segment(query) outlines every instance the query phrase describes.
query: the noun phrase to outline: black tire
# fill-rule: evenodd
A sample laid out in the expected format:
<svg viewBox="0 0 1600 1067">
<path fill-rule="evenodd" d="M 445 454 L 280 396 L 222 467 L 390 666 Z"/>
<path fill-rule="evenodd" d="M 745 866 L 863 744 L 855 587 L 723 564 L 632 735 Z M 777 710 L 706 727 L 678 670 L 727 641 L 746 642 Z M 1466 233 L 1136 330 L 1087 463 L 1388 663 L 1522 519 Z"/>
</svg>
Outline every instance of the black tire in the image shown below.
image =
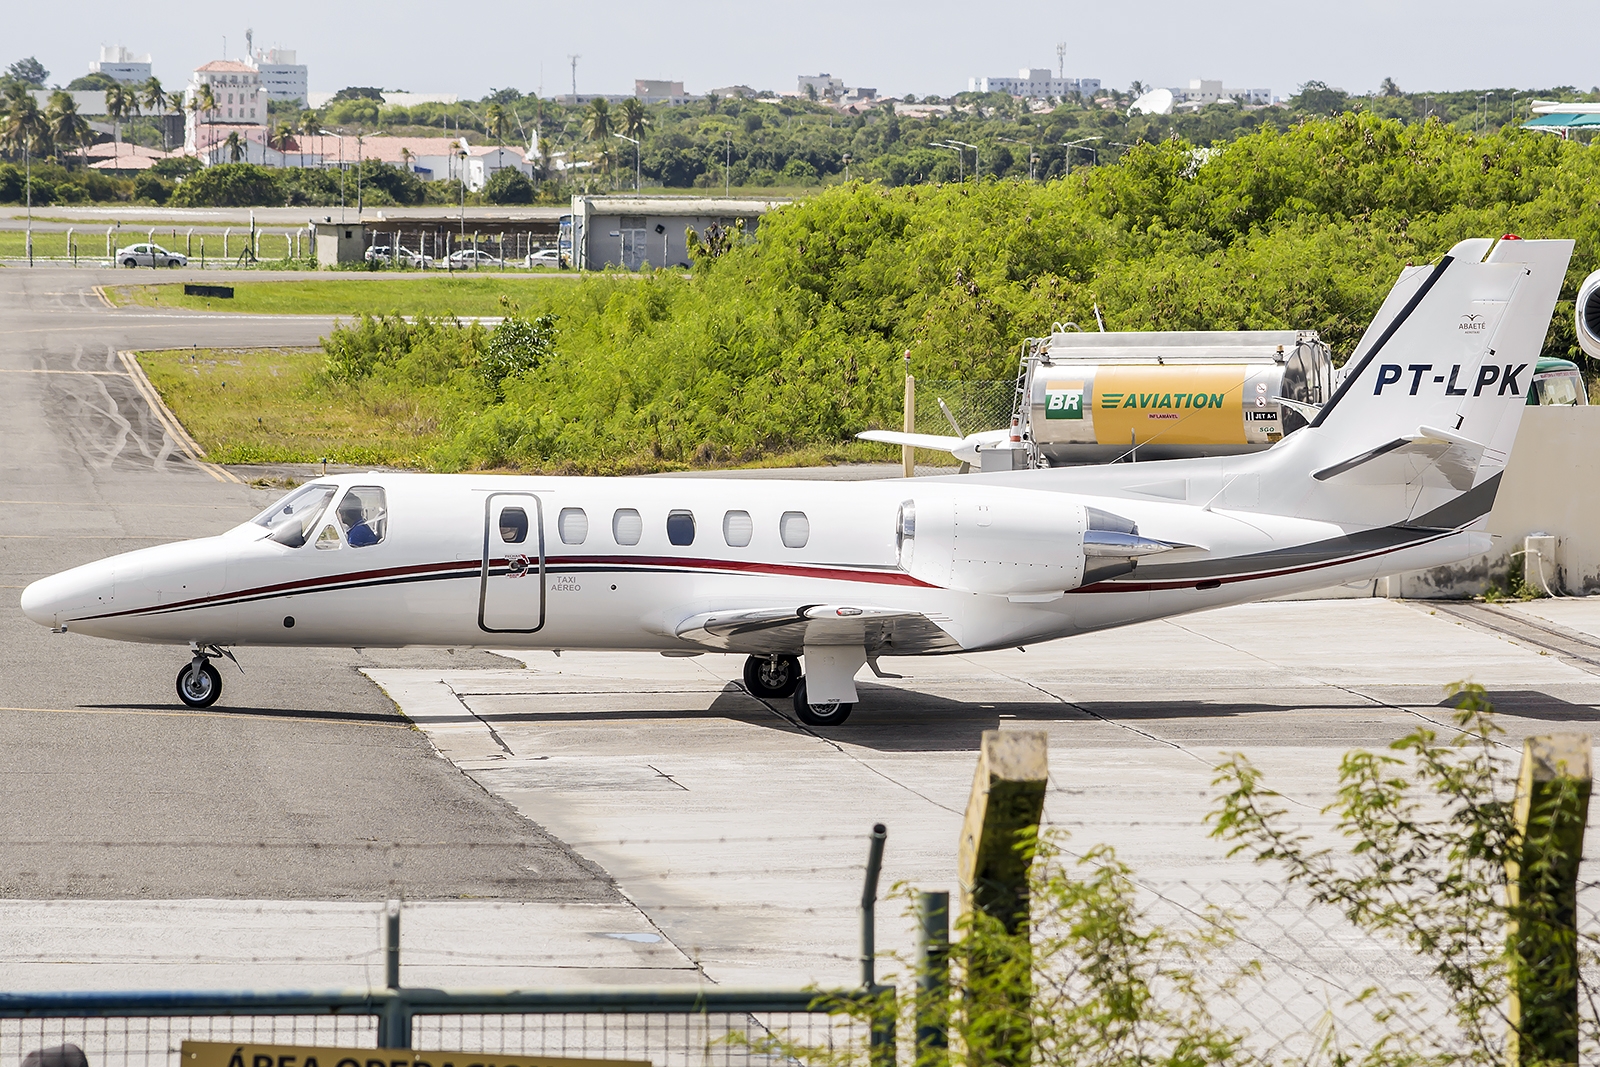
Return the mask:
<svg viewBox="0 0 1600 1067">
<path fill-rule="evenodd" d="M 205 708 L 215 704 L 221 695 L 222 684 L 219 672 L 210 662 L 205 662 L 201 667 L 197 677 L 192 677 L 193 662 L 183 666 L 178 674 L 176 682 L 177 693 L 184 704 L 192 708 Z M 189 685 L 192 680 L 193 686 Z"/>
<path fill-rule="evenodd" d="M 136 268 L 138 264 L 135 258 L 129 257 L 123 261 L 123 266 L 130 268 Z"/>
<path fill-rule="evenodd" d="M 793 699 L 795 712 L 800 721 L 809 726 L 829 727 L 839 725 L 846 721 L 853 709 L 853 703 L 843 702 L 819 705 L 810 703 L 807 697 L 807 689 L 805 680 L 802 676 L 794 692 Z"/>
<path fill-rule="evenodd" d="M 760 698 L 786 698 L 792 695 L 799 684 L 801 673 L 801 666 L 797 657 L 790 655 L 779 655 L 774 663 L 772 656 L 749 656 L 744 666 L 743 678 L 749 692 Z"/>
<path fill-rule="evenodd" d="M 178 260 L 169 258 L 166 265 L 169 268 L 176 268 L 182 265 Z"/>
</svg>

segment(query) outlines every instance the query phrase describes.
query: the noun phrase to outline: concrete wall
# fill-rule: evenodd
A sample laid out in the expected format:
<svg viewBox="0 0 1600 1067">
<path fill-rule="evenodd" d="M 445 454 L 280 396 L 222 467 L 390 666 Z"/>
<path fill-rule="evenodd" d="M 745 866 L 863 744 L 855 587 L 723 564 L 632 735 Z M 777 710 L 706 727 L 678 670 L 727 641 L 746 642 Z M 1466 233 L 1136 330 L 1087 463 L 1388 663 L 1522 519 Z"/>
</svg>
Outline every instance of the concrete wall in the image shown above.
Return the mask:
<svg viewBox="0 0 1600 1067">
<path fill-rule="evenodd" d="M 1536 407 L 1525 410 L 1518 435 L 1489 520 L 1489 530 L 1496 540 L 1491 552 L 1456 565 L 1402 574 L 1377 581 L 1376 595 L 1415 598 L 1459 597 L 1483 594 L 1495 578 L 1503 580 L 1513 552 L 1520 552 L 1529 533 L 1542 532 L 1555 535 L 1555 591 L 1584 596 L 1600 592 L 1600 496 L 1594 488 L 1600 469 L 1600 406 Z"/>
</svg>

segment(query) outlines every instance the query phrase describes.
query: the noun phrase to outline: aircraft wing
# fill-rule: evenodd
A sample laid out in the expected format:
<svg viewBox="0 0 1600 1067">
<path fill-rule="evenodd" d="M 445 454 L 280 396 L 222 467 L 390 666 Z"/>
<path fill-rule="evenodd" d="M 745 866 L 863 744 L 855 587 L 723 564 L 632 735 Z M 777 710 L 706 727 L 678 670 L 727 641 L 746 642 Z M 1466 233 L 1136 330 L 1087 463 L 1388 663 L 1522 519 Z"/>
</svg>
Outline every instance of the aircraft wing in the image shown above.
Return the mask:
<svg viewBox="0 0 1600 1067">
<path fill-rule="evenodd" d="M 947 452 L 963 462 L 974 464 L 979 463 L 979 451 L 984 448 L 992 448 L 1006 444 L 1010 435 L 1009 428 L 976 433 L 962 437 L 915 433 L 890 430 L 872 430 L 859 432 L 855 435 L 858 439 Z"/>
<path fill-rule="evenodd" d="M 744 608 L 699 613 L 682 620 L 675 629 L 675 636 L 707 647 L 748 654 L 785 653 L 799 655 L 806 644 L 846 644 L 864 646 L 869 655 L 959 651 L 961 646 L 942 624 L 950 622 L 920 612 L 863 606 L 826 604 L 757 608 Z"/>
</svg>

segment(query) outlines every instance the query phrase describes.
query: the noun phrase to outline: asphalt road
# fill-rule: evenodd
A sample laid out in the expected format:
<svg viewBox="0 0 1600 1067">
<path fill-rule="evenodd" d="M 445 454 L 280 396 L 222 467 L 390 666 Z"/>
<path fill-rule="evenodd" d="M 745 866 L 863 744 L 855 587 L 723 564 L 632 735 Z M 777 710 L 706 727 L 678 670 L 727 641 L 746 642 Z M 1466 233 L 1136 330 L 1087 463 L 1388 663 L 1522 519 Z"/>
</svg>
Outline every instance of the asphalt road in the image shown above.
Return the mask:
<svg viewBox="0 0 1600 1067">
<path fill-rule="evenodd" d="M 119 277 L 113 272 L 0 269 L 0 808 L 0 898 L 174 898 L 447 899 L 465 897 L 564 902 L 611 902 L 620 899 L 607 876 L 438 757 L 359 667 L 482 667 L 506 661 L 480 653 L 253 650 L 242 656 L 243 674 L 227 663 L 223 701 L 205 713 L 182 709 L 172 689 L 185 651 L 48 633 L 17 610 L 21 588 L 37 577 L 120 551 L 219 531 L 253 516 L 275 494 L 217 478 L 186 459 L 164 432 L 116 356 L 120 348 L 314 344 L 330 320 L 106 308 L 90 287 Z"/>
</svg>

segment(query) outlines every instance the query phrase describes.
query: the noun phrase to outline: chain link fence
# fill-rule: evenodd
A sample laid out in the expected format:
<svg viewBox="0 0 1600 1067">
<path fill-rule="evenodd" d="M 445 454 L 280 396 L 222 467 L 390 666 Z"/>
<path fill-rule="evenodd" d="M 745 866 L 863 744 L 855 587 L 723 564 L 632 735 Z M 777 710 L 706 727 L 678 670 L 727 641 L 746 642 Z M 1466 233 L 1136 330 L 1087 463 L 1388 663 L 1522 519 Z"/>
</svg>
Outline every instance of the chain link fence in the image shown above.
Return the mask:
<svg viewBox="0 0 1600 1067">
<path fill-rule="evenodd" d="M 915 384 L 914 432 L 949 436 L 956 433 L 940 404 L 941 399 L 959 426 L 960 435 L 965 435 L 1009 427 L 1015 392 L 1015 382 L 1011 380 L 918 380 Z"/>
<path fill-rule="evenodd" d="M 771 1048 L 815 1050 L 818 1064 L 868 1064 L 871 1033 L 865 1018 L 831 1013 L 815 994 L 798 991 L 742 994 L 729 990 L 646 992 L 597 989 L 539 993 L 473 994 L 418 990 L 317 994 L 195 994 L 0 994 L 0 1067 L 18 1067 L 30 1051 L 70 1043 L 85 1049 L 91 1067 L 177 1067 L 183 1040 L 376 1049 L 382 1038 L 379 1017 L 401 999 L 409 1017 L 410 1047 L 417 1052 L 639 1060 L 661 1067 L 765 1067 L 780 1060 Z M 1370 933 L 1352 923 L 1336 908 L 1316 903 L 1300 888 L 1270 881 L 1139 883 L 1140 922 L 1185 936 L 1221 932 L 1195 971 L 1194 995 L 1217 1027 L 1243 1037 L 1243 1059 L 1260 1064 L 1305 1064 L 1401 1041 L 1437 1062 L 1465 1059 L 1472 1045 L 1451 1011 L 1454 997 L 1427 957 L 1415 953 L 1401 937 Z M 1583 1022 L 1582 1063 L 1600 1063 L 1600 881 L 1579 887 L 1578 929 L 1585 954 L 1580 1004 Z M 1083 992 L 1084 970 L 1044 977 L 1038 988 L 1063 1004 Z M 909 1064 L 915 1051 L 902 1018 L 897 1060 Z M 1153 991 L 1178 999 L 1178 990 L 1158 984 Z M 1503 1020 L 1491 1023 L 1495 1040 L 1503 1042 Z"/>
</svg>

